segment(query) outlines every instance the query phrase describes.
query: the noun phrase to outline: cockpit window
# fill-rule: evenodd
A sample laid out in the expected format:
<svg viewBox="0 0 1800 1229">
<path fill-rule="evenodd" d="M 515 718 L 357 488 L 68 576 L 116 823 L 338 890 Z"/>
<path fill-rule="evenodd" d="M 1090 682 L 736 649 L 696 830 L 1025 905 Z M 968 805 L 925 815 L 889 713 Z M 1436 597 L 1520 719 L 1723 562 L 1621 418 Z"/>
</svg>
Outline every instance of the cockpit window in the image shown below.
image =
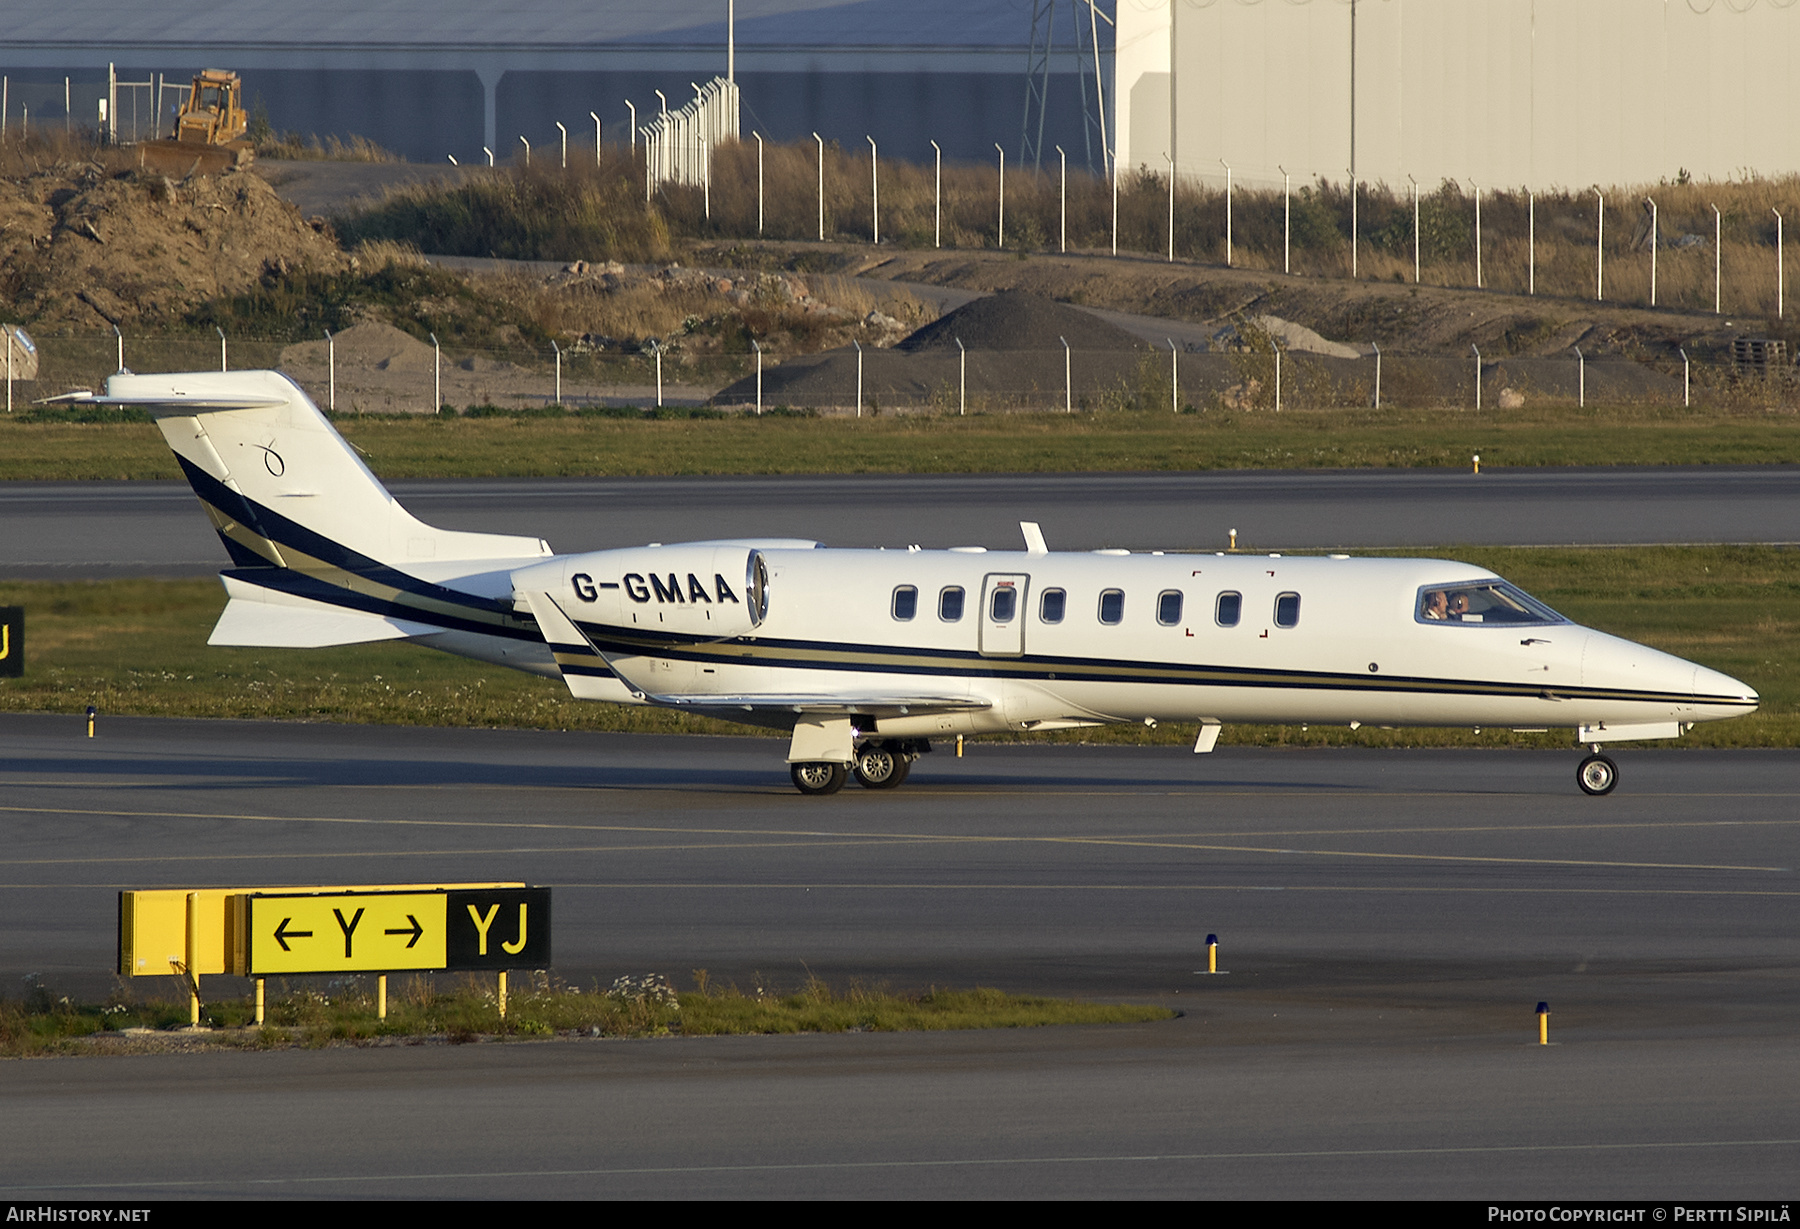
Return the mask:
<svg viewBox="0 0 1800 1229">
<path fill-rule="evenodd" d="M 1421 588 L 1416 617 L 1418 621 L 1432 623 L 1524 625 L 1566 622 L 1564 618 L 1548 607 L 1506 582 L 1497 580 Z"/>
</svg>

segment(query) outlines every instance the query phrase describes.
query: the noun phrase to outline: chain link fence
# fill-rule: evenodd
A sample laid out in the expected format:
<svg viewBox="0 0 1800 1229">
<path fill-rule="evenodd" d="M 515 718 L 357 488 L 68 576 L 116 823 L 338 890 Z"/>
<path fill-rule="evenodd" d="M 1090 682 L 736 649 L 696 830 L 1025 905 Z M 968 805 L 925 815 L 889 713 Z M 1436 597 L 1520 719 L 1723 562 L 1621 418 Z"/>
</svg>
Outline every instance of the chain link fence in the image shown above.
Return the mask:
<svg viewBox="0 0 1800 1229">
<path fill-rule="evenodd" d="M 933 413 L 1163 411 L 1332 411 L 1373 407 L 1482 409 L 1619 404 L 1800 410 L 1800 378 L 1784 356 L 1726 354 L 1683 362 L 1580 356 L 1465 358 L 1384 353 L 1345 358 L 1267 348 L 1231 351 L 1035 349 L 900 350 L 872 348 L 789 355 L 766 349 L 758 353 L 719 352 L 707 338 L 622 351 L 613 343 L 562 348 L 433 346 L 387 329 L 377 343 L 93 335 L 40 338 L 37 379 L 15 381 L 10 393 L 16 412 L 73 392 L 99 390 L 120 365 L 135 372 L 276 369 L 294 377 L 321 408 L 341 413 L 526 412 L 557 406 L 573 411 L 679 407 L 751 412 L 788 408 L 825 413 L 929 412 Z"/>
</svg>

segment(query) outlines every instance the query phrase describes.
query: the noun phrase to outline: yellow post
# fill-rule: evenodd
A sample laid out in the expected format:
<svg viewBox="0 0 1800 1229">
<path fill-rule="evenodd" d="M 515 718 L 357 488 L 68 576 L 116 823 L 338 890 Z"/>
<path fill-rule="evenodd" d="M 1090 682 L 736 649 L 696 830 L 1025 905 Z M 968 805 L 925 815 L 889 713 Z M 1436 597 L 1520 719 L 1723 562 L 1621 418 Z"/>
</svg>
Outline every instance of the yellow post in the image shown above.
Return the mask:
<svg viewBox="0 0 1800 1229">
<path fill-rule="evenodd" d="M 1209 934 L 1207 938 L 1208 956 L 1208 974 L 1217 974 L 1217 960 L 1218 938 L 1215 934 Z"/>
<path fill-rule="evenodd" d="M 265 1024 L 265 980 L 258 977 L 255 981 L 255 1024 L 260 1027 Z"/>
<path fill-rule="evenodd" d="M 380 974 L 377 980 L 377 997 L 378 1019 L 385 1020 L 387 1015 L 387 974 Z"/>
<path fill-rule="evenodd" d="M 1480 474 L 1480 458 L 1479 454 L 1474 454 L 1472 458 L 1473 470 L 1473 474 Z"/>
<path fill-rule="evenodd" d="M 1539 1002 L 1537 1006 L 1537 1013 L 1539 1028 L 1539 1045 L 1547 1045 L 1549 1011 L 1547 1002 Z"/>
<path fill-rule="evenodd" d="M 93 705 L 89 705 L 86 710 L 87 726 L 87 737 L 92 738 L 95 736 L 95 724 L 97 708 Z"/>
<path fill-rule="evenodd" d="M 503 970 L 498 973 L 498 991 L 497 998 L 499 1015 L 503 1020 L 506 1014 L 507 1000 L 507 972 Z"/>
<path fill-rule="evenodd" d="M 964 752 L 964 735 L 958 734 L 956 740 L 956 758 L 963 758 Z"/>
<path fill-rule="evenodd" d="M 198 1026 L 200 1022 L 200 1000 L 198 994 L 198 976 L 194 971 L 197 966 L 199 917 L 199 892 L 189 892 L 186 898 L 185 966 L 184 973 L 189 983 L 190 1001 L 190 1026 Z M 90 707 L 90 733 L 92 719 Z"/>
<path fill-rule="evenodd" d="M 1233 527 L 1229 532 L 1229 544 L 1228 549 L 1234 551 L 1237 549 L 1237 530 Z"/>
</svg>

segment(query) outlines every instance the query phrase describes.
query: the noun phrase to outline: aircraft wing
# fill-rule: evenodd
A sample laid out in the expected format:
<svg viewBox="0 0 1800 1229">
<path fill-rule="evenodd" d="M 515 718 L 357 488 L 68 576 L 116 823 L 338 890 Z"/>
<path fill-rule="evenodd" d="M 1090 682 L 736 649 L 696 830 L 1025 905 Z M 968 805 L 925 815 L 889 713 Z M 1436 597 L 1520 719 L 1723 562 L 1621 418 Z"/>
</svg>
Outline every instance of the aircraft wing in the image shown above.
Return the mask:
<svg viewBox="0 0 1800 1229">
<path fill-rule="evenodd" d="M 964 697 L 897 695 L 847 696 L 843 695 L 750 693 L 738 695 L 707 694 L 647 695 L 652 703 L 682 708 L 732 709 L 743 711 L 822 716 L 842 716 L 861 715 L 884 717 L 988 710 L 992 702 Z"/>
<path fill-rule="evenodd" d="M 856 715 L 884 717 L 987 710 L 992 702 L 965 697 L 891 693 L 856 695 L 825 693 L 664 694 L 640 692 L 642 700 L 651 704 L 695 710 L 706 709 L 777 714 L 844 717 Z M 572 694 L 580 698 L 618 700 L 626 697 L 624 683 L 613 674 L 602 655 L 549 593 L 528 590 L 522 594 L 533 613 Z"/>
</svg>

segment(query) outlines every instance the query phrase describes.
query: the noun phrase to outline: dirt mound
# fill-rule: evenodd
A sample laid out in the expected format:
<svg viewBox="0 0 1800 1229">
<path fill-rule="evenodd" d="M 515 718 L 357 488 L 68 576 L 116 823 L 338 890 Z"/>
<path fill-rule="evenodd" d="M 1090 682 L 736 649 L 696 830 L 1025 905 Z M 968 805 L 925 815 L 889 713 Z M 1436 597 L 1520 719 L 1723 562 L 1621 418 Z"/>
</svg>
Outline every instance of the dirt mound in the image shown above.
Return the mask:
<svg viewBox="0 0 1800 1229">
<path fill-rule="evenodd" d="M 908 352 L 956 350 L 958 339 L 969 350 L 1061 350 L 1063 337 L 1075 349 L 1090 351 L 1130 351 L 1148 348 L 1146 343 L 1119 328 L 1077 308 L 1030 293 L 1007 290 L 971 302 L 912 333 L 894 348 Z"/>
<path fill-rule="evenodd" d="M 336 272 L 349 262 L 324 222 L 308 223 L 259 176 L 238 172 L 181 179 L 135 170 L 110 172 L 95 162 L 56 164 L 0 181 L 0 293 L 16 314 L 39 328 L 85 331 L 173 322 L 209 298 L 246 292 L 266 274 L 306 267 Z"/>
<path fill-rule="evenodd" d="M 332 348 L 340 371 L 371 370 L 427 374 L 433 370 L 434 352 L 430 345 L 389 324 L 372 321 L 358 324 L 334 335 Z M 281 369 L 303 380 L 324 378 L 330 358 L 327 341 L 317 340 L 290 345 L 281 352 Z"/>
</svg>

